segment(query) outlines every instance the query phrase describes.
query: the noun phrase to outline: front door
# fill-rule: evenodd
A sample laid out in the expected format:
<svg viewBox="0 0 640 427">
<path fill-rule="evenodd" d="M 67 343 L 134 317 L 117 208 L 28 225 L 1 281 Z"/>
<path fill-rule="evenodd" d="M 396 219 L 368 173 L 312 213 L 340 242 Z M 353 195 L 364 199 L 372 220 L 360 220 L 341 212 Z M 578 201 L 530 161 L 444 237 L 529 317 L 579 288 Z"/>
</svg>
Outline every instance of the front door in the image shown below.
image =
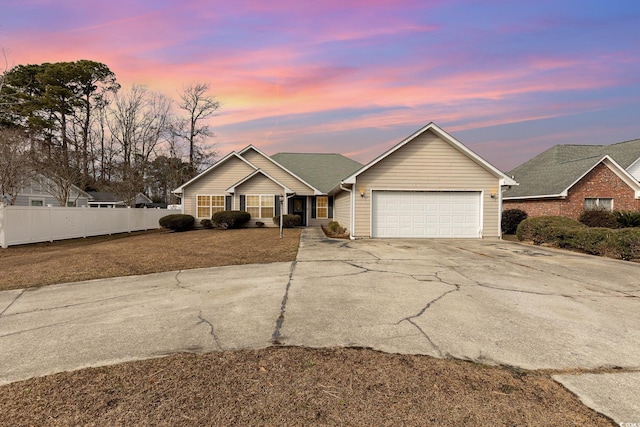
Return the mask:
<svg viewBox="0 0 640 427">
<path fill-rule="evenodd" d="M 301 225 L 306 227 L 306 197 L 293 197 L 289 199 L 289 203 L 288 210 L 289 214 L 298 215 L 301 217 Z"/>
</svg>

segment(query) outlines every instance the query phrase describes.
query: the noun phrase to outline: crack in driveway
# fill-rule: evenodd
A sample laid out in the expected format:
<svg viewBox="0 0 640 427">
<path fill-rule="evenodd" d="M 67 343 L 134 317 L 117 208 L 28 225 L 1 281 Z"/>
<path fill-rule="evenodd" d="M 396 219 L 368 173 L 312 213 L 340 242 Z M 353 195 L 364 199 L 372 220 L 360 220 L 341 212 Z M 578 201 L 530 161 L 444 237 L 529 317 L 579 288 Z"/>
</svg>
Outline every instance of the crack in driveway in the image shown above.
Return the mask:
<svg viewBox="0 0 640 427">
<path fill-rule="evenodd" d="M 192 292 L 198 293 L 199 292 L 195 290 L 182 284 L 182 283 L 179 277 L 183 270 L 178 270 L 175 275 L 174 278 L 176 282 L 176 286 L 179 288 Z"/>
<path fill-rule="evenodd" d="M 106 298 L 85 301 L 77 303 L 71 303 L 52 307 L 40 308 L 9 314 L 4 314 L 9 307 L 1 313 L 6 317 L 41 312 L 61 310 L 73 307 L 77 307 L 85 305 L 92 305 L 98 303 L 102 304 L 103 303 L 109 301 L 128 298 L 132 296 L 140 295 L 157 291 L 159 287 L 155 286 L 155 287 L 144 290 L 140 292 L 136 292 L 124 294 Z M 31 289 L 37 290 L 41 288 L 26 288 L 20 296 Z M 17 297 L 14 302 L 18 299 Z"/>
<path fill-rule="evenodd" d="M 21 298 L 24 293 L 25 293 L 25 289 L 22 289 L 19 293 L 0 313 L 0 317 L 3 316 L 6 311 Z"/>
<path fill-rule="evenodd" d="M 284 322 L 285 317 L 286 305 L 288 300 L 288 296 L 294 271 L 297 265 L 297 261 L 293 261 L 290 268 L 289 277 L 285 290 L 281 304 L 280 314 L 276 321 L 275 328 L 272 334 L 271 340 L 273 344 L 278 345 L 282 345 L 281 340 L 281 329 Z"/>
<path fill-rule="evenodd" d="M 196 325 L 204 324 L 208 325 L 210 329 L 209 333 L 211 336 L 216 346 L 219 350 L 223 350 L 223 349 L 215 333 L 214 325 L 208 320 L 204 318 L 202 314 L 202 310 L 200 310 L 198 316 L 199 321 Z"/>
<path fill-rule="evenodd" d="M 413 325 L 425 338 L 433 348 L 437 351 L 440 358 L 444 357 L 444 356 L 441 350 L 434 342 L 430 337 L 414 320 L 420 317 L 434 304 L 439 301 L 446 296 L 452 293 L 456 292 L 460 290 L 460 285 L 447 282 L 443 280 L 439 275 L 440 272 L 436 272 L 433 276 L 441 283 L 451 286 L 454 286 L 454 288 L 444 292 L 436 298 L 430 301 L 417 313 L 411 316 L 406 317 L 398 321 L 396 324 L 397 325 L 405 321 Z"/>
</svg>

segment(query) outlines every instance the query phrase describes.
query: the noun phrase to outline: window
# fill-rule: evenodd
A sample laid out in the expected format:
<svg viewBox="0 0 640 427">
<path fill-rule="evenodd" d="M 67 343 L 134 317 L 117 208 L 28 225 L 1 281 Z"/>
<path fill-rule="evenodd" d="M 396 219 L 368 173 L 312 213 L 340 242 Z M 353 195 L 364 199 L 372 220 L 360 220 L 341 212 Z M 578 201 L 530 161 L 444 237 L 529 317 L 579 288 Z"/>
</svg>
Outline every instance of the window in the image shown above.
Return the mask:
<svg viewBox="0 0 640 427">
<path fill-rule="evenodd" d="M 67 203 L 67 207 L 76 207 L 76 201 L 68 201 Z"/>
<path fill-rule="evenodd" d="M 197 195 L 197 218 L 210 218 L 216 212 L 225 210 L 225 195 Z"/>
<path fill-rule="evenodd" d="M 318 196 L 316 199 L 316 218 L 328 218 L 328 196 Z"/>
<path fill-rule="evenodd" d="M 584 210 L 591 210 L 600 209 L 608 211 L 613 211 L 613 198 L 585 198 L 584 203 Z"/>
<path fill-rule="evenodd" d="M 246 195 L 246 211 L 250 214 L 252 218 L 271 218 L 275 216 L 274 209 L 274 195 Z"/>
<path fill-rule="evenodd" d="M 30 206 L 37 207 L 41 207 L 45 206 L 44 203 L 44 199 L 36 199 L 30 198 Z"/>
</svg>

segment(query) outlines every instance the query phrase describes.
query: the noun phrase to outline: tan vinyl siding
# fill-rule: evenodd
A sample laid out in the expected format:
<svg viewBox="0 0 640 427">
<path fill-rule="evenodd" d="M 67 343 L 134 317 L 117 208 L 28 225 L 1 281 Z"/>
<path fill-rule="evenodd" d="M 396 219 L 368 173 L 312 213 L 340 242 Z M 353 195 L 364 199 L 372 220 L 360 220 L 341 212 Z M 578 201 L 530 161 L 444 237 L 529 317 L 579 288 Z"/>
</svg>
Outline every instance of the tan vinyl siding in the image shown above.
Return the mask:
<svg viewBox="0 0 640 427">
<path fill-rule="evenodd" d="M 240 210 L 240 195 L 270 195 L 272 199 L 277 195 L 282 194 L 283 188 L 279 186 L 274 182 L 262 174 L 258 174 L 240 185 L 236 188 L 236 192 L 233 197 L 232 206 L 234 210 Z M 266 218 L 253 218 L 253 216 L 247 225 L 248 227 L 255 226 L 256 221 L 260 221 L 264 223 L 266 227 L 273 227 L 277 226 L 273 222 L 272 217 Z M 274 213 L 276 211 L 274 199 Z"/>
<path fill-rule="evenodd" d="M 426 131 L 358 176 L 354 189 L 358 195 L 355 199 L 355 217 L 356 221 L 354 233 L 355 237 L 370 237 L 371 217 L 371 190 L 375 190 L 458 191 L 483 191 L 483 237 L 499 237 L 499 199 L 490 197 L 491 192 L 499 192 L 499 182 L 498 178 L 451 145 L 430 131 Z M 365 189 L 365 198 L 359 197 L 360 189 Z"/>
<path fill-rule="evenodd" d="M 351 229 L 350 218 L 350 201 L 351 193 L 346 191 L 342 191 L 334 196 L 334 220 L 338 222 L 341 226 L 349 230 Z"/>
<path fill-rule="evenodd" d="M 236 188 L 236 194 L 274 194 L 274 195 L 283 193 L 283 188 L 279 186 L 274 182 L 263 175 L 258 174 L 253 177 Z"/>
<path fill-rule="evenodd" d="M 322 218 L 311 218 L 309 215 L 307 226 L 312 227 L 321 227 L 319 226 L 324 225 L 326 226 L 331 220 L 332 219 Z"/>
<path fill-rule="evenodd" d="M 206 195 L 226 195 L 226 189 L 239 181 L 251 173 L 256 170 L 241 160 L 235 157 L 229 159 L 210 172 L 188 186 L 183 191 L 183 201 L 184 213 L 196 217 L 196 198 L 198 194 Z"/>
<path fill-rule="evenodd" d="M 288 173 L 268 159 L 251 148 L 241 155 L 254 165 L 262 170 L 276 180 L 290 189 L 297 194 L 302 195 L 308 195 L 313 194 L 313 189 L 303 183 Z"/>
</svg>

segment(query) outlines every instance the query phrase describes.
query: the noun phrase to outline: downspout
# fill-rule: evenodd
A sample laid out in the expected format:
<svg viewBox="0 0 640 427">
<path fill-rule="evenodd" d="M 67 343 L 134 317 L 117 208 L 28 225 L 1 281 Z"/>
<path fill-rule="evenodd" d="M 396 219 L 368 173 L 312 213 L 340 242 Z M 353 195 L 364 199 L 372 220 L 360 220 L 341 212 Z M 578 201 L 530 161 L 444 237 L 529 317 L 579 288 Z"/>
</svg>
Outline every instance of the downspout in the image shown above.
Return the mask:
<svg viewBox="0 0 640 427">
<path fill-rule="evenodd" d="M 499 234 L 498 237 L 501 241 L 502 239 L 502 227 L 501 222 L 502 224 L 503 203 L 503 194 L 504 188 L 503 190 L 504 185 L 500 185 L 498 193 L 499 213 L 499 219 L 498 230 Z"/>
<path fill-rule="evenodd" d="M 351 189 L 344 187 L 342 183 L 340 183 L 340 189 L 344 191 L 347 191 L 350 195 L 350 219 L 349 236 L 350 240 L 355 240 L 355 238 L 353 234 L 353 230 L 355 226 L 354 218 L 355 208 L 355 203 L 352 189 Z"/>
</svg>

